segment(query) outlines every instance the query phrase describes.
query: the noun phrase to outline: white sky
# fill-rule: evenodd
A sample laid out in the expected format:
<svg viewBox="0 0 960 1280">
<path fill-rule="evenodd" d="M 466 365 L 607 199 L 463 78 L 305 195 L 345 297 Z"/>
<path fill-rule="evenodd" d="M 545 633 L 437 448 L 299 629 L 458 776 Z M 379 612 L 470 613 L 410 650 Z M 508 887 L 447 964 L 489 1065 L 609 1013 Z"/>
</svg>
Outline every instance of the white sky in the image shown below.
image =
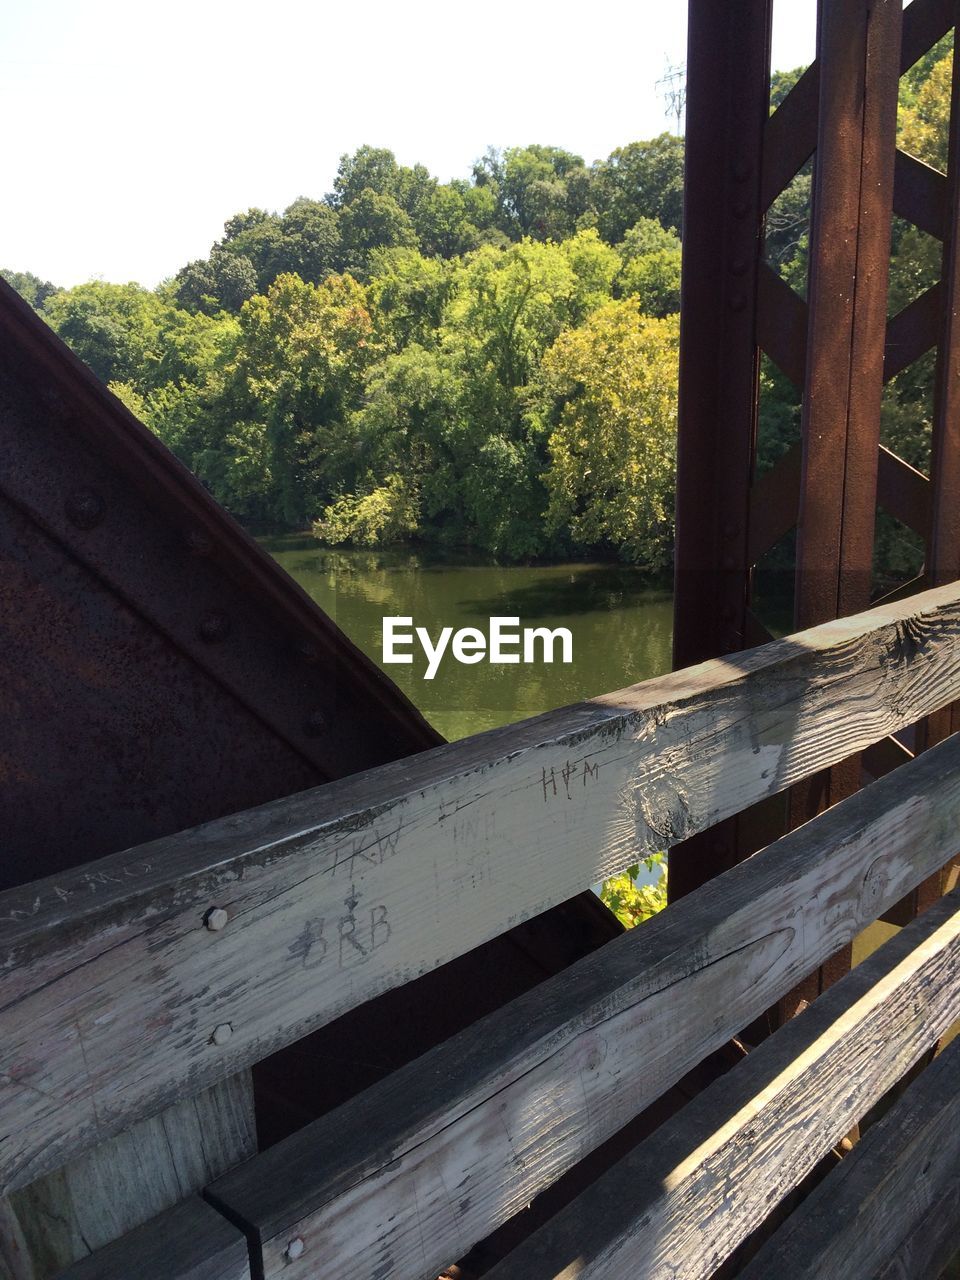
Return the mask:
<svg viewBox="0 0 960 1280">
<path fill-rule="evenodd" d="M 583 155 L 588 163 L 629 141 L 653 136 L 668 127 L 657 83 L 667 64 L 685 61 L 685 0 L 596 0 L 590 5 L 524 0 L 345 0 L 167 0 L 163 5 L 127 0 L 4 0 L 0 7 L 0 117 L 4 122 L 5 197 L 0 204 L 0 266 L 32 272 L 66 286 L 95 277 L 153 285 L 191 259 L 205 255 L 229 215 L 253 205 L 280 210 L 301 194 L 319 198 L 330 189 L 340 154 L 364 143 L 392 148 L 402 163 L 422 162 L 441 179 L 469 175 L 471 163 L 490 145 L 555 144 Z M 777 0 L 773 65 L 785 69 L 813 59 L 815 0 Z"/>
</svg>

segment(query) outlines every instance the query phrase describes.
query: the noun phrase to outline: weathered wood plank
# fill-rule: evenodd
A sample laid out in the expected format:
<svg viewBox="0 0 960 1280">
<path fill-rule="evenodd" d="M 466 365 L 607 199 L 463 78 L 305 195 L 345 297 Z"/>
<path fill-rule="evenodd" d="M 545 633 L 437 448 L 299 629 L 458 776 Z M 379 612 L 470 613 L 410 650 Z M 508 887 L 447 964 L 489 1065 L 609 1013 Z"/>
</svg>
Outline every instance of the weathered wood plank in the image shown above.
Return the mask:
<svg viewBox="0 0 960 1280">
<path fill-rule="evenodd" d="M 5 1237 L 18 1244 L 22 1265 L 12 1280 L 42 1280 L 119 1238 L 256 1154 L 256 1136 L 252 1080 L 247 1069 L 194 1096 L 183 1100 L 96 1147 L 29 1186 L 12 1193 L 7 1202 L 6 1223 L 0 1215 L 0 1259 Z M 0 1280 L 5 1279 L 0 1261 Z"/>
<path fill-rule="evenodd" d="M 903 1240 L 887 1263 L 877 1272 L 875 1280 L 929 1280 L 933 1277 L 939 1277 L 960 1252 L 960 1172 L 956 1172 L 945 1192 L 931 1208 L 913 1232 Z"/>
<path fill-rule="evenodd" d="M 195 1195 L 61 1273 L 56 1280 L 250 1280 L 247 1245 L 243 1234 L 201 1199 Z"/>
<path fill-rule="evenodd" d="M 953 585 L 776 642 L 318 788 L 0 895 L 0 1188 L 20 1186 L 136 1120 L 239 1069 L 377 994 L 451 959 L 627 865 L 643 852 L 668 846 L 843 758 L 960 696 L 960 586 Z M 214 906 L 227 912 L 227 926 L 214 932 L 203 925 Z"/>
<path fill-rule="evenodd" d="M 401 1280 L 440 1269 L 507 1219 L 776 1000 L 951 854 L 960 828 L 960 742 L 952 738 L 671 906 L 667 911 L 565 971 L 216 1183 L 208 1194 L 252 1229 L 263 1244 L 266 1276 L 282 1273 L 291 1280 L 312 1275 L 317 1255 L 305 1248 L 302 1263 L 287 1269 L 283 1253 L 290 1238 L 322 1243 L 324 1280 L 345 1280 L 355 1274 L 358 1256 L 376 1257 L 379 1280 Z"/>
<path fill-rule="evenodd" d="M 960 893 L 955 892 L 936 904 L 813 1003 L 610 1170 L 487 1274 L 489 1280 L 581 1280 L 625 1274 L 644 1280 L 699 1280 L 709 1276 L 889 1087 L 904 1074 L 960 1012 Z"/>
<path fill-rule="evenodd" d="M 871 1280 L 942 1197 L 960 1167 L 960 1041 L 955 1041 L 913 1083 L 888 1114 L 877 1123 L 844 1161 L 819 1185 L 740 1274 L 740 1280 L 802 1280 L 829 1280 L 836 1275 L 836 1260 L 842 1257 L 844 1280 Z"/>
</svg>

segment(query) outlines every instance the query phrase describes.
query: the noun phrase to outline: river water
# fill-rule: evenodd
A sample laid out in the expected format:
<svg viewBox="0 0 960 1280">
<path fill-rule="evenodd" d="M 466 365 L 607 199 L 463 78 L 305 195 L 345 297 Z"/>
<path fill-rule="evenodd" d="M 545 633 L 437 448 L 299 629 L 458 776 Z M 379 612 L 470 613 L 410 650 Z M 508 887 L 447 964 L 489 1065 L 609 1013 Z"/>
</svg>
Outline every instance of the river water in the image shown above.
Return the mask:
<svg viewBox="0 0 960 1280">
<path fill-rule="evenodd" d="M 382 618 L 387 615 L 409 616 L 436 640 L 441 627 L 477 627 L 486 632 L 490 615 L 519 616 L 521 626 L 567 627 L 573 635 L 573 663 L 529 665 L 459 664 L 448 651 L 433 681 L 423 679 L 427 663 L 418 644 L 413 647 L 413 665 L 388 665 L 383 668 L 445 737 L 453 739 L 525 718 L 587 697 L 615 690 L 670 669 L 672 602 L 669 590 L 651 585 L 638 570 L 622 565 L 583 563 L 526 566 L 498 565 L 477 558 L 430 555 L 406 550 L 374 551 L 326 549 L 306 535 L 262 539 L 262 544 L 360 648 L 382 667 Z"/>
</svg>

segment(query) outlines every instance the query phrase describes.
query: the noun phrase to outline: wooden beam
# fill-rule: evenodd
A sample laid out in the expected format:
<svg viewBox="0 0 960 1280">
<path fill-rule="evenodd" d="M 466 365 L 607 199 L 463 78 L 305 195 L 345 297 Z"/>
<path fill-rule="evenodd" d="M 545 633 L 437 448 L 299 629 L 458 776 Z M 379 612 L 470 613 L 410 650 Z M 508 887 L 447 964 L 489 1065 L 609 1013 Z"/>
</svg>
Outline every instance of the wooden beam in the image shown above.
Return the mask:
<svg viewBox="0 0 960 1280">
<path fill-rule="evenodd" d="M 942 1276 L 945 1269 L 956 1257 L 960 1238 L 960 1171 L 953 1176 L 947 1189 L 914 1230 L 901 1242 L 893 1255 L 877 1274 L 875 1280 L 928 1280 L 932 1277 Z"/>
<path fill-rule="evenodd" d="M 843 1258 L 843 1280 L 871 1280 L 947 1191 L 960 1166 L 960 1039 L 956 1041 L 916 1079 L 896 1105 L 874 1126 L 846 1159 L 814 1190 L 740 1274 L 740 1280 L 765 1280 L 772 1275 L 781 1280 L 823 1280 L 836 1275 L 836 1259 Z"/>
<path fill-rule="evenodd" d="M 251 1072 L 247 1069 L 140 1122 L 0 1202 L 0 1258 L 17 1243 L 23 1264 L 13 1280 L 42 1280 L 130 1232 L 257 1153 Z M 0 1264 L 0 1280 L 7 1279 Z"/>
<path fill-rule="evenodd" d="M 193 1196 L 59 1274 L 56 1280 L 250 1280 L 247 1245 L 244 1236 L 198 1196 Z"/>
<path fill-rule="evenodd" d="M 182 833 L 0 895 L 0 1190 L 23 1185 L 141 1118 L 240 1069 L 378 994 L 453 958 L 630 864 L 645 853 L 671 846 L 960 697 L 960 583 L 864 614 L 429 752 Z M 225 928 L 210 929 L 212 908 L 224 912 Z"/>
<path fill-rule="evenodd" d="M 264 1273 L 299 1280 L 314 1274 L 320 1246 L 324 1280 L 346 1280 L 355 1275 L 358 1257 L 376 1258 L 379 1280 L 434 1274 L 504 1222 L 859 932 L 878 913 L 950 856 L 960 836 L 960 738 L 954 738 L 787 836 L 453 1039 L 208 1188 L 209 1197 L 262 1242 Z M 295 1237 L 307 1242 L 301 1264 L 289 1267 L 285 1247 Z"/>
<path fill-rule="evenodd" d="M 590 1280 L 623 1272 L 650 1280 L 692 1280 L 709 1276 L 861 1117 L 908 1070 L 960 1013 L 960 893 L 955 892 L 936 904 L 815 1001 L 612 1168 L 491 1271 L 487 1280 Z"/>
</svg>

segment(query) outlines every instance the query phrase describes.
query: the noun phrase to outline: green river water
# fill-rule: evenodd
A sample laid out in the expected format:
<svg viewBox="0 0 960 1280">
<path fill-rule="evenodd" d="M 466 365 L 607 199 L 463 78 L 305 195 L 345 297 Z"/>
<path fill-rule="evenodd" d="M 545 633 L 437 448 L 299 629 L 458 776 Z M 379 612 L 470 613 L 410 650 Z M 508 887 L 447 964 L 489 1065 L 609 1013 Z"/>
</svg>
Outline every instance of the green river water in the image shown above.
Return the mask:
<svg viewBox="0 0 960 1280">
<path fill-rule="evenodd" d="M 453 739 L 511 722 L 649 678 L 670 668 L 672 598 L 668 590 L 653 586 L 638 571 L 622 565 L 583 563 L 526 566 L 500 565 L 466 557 L 438 557 L 402 550 L 381 552 L 343 551 L 324 548 L 308 535 L 262 539 L 262 544 L 365 654 L 382 666 L 382 620 L 385 615 L 412 616 L 414 626 L 424 626 L 435 640 L 442 626 L 477 627 L 486 632 L 491 615 L 519 616 L 521 626 L 567 627 L 573 635 L 573 663 L 528 665 L 459 664 L 448 651 L 433 681 L 423 679 L 426 663 L 419 645 L 413 646 L 414 665 L 388 665 L 383 668 L 446 738 Z"/>
</svg>

